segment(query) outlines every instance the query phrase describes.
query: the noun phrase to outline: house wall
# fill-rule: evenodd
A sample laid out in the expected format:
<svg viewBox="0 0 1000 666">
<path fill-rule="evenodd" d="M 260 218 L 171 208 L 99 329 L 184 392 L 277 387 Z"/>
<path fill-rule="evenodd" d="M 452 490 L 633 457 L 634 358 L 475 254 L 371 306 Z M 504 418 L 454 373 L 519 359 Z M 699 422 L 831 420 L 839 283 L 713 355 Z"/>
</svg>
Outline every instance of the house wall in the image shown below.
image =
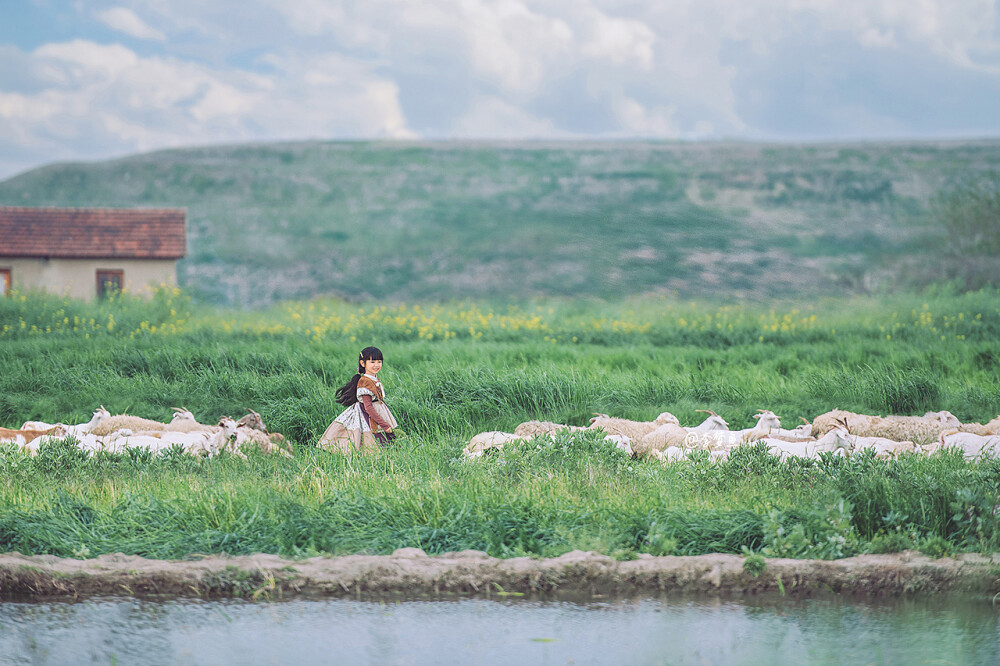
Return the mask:
<svg viewBox="0 0 1000 666">
<path fill-rule="evenodd" d="M 122 270 L 123 274 L 124 292 L 148 297 L 152 295 L 153 289 L 163 284 L 176 285 L 176 260 L 128 259 L 64 259 L 14 258 L 0 256 L 0 269 L 11 269 L 12 288 L 19 291 L 40 290 L 84 300 L 94 300 L 97 294 L 96 270 Z"/>
</svg>

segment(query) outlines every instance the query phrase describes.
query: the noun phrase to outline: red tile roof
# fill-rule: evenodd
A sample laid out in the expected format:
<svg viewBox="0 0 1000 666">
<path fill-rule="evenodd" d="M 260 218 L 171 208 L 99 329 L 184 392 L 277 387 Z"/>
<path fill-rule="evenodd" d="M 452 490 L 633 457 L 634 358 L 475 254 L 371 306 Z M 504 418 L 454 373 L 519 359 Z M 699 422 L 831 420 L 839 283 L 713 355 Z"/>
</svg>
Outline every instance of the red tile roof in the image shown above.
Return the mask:
<svg viewBox="0 0 1000 666">
<path fill-rule="evenodd" d="M 0 206 L 0 256 L 16 257 L 180 259 L 184 256 L 186 247 L 185 230 L 186 210 L 180 209 L 41 208 Z"/>
</svg>

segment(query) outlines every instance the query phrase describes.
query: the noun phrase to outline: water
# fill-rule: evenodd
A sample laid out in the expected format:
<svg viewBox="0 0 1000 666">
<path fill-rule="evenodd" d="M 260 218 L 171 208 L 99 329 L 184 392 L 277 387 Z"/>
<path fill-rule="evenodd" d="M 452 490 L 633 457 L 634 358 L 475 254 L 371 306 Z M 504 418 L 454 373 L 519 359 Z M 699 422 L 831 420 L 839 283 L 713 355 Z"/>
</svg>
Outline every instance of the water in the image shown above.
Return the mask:
<svg viewBox="0 0 1000 666">
<path fill-rule="evenodd" d="M 1000 613 L 990 603 L 935 599 L 872 604 L 838 600 L 683 600 L 653 599 L 596 603 L 464 600 L 460 601 L 415 601 L 384 603 L 335 600 L 262 603 L 182 600 L 159 602 L 114 598 L 72 603 L 0 603 L 0 664 L 517 664 L 836 664 L 1000 664 Z"/>
</svg>

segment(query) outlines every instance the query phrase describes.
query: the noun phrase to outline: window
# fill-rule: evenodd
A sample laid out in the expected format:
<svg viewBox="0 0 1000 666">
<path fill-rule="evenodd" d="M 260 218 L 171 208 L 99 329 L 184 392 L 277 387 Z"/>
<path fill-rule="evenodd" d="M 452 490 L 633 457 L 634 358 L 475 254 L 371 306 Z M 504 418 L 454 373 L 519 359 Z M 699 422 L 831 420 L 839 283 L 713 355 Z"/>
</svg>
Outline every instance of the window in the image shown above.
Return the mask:
<svg viewBox="0 0 1000 666">
<path fill-rule="evenodd" d="M 0 297 L 9 297 L 12 286 L 12 271 L 8 268 L 0 268 Z"/>
<path fill-rule="evenodd" d="M 104 298 L 122 292 L 124 285 L 124 271 L 120 270 L 97 270 L 97 294 L 98 298 Z"/>
</svg>

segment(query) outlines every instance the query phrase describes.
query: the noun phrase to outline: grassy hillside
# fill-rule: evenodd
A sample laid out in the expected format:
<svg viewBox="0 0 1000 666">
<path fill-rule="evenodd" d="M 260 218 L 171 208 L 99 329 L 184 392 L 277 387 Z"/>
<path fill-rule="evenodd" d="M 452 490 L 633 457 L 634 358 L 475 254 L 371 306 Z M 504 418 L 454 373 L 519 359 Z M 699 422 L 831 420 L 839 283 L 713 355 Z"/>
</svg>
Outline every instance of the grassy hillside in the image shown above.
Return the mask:
<svg viewBox="0 0 1000 666">
<path fill-rule="evenodd" d="M 163 151 L 100 163 L 51 165 L 0 183 L 0 204 L 76 206 L 180 206 L 188 208 L 189 255 L 180 265 L 181 284 L 205 301 L 260 306 L 281 299 L 329 294 L 359 300 L 392 300 L 557 296 L 617 297 L 648 292 L 697 297 L 766 297 L 893 289 L 910 280 L 938 279 L 932 259 L 940 243 L 939 230 L 927 226 L 927 202 L 939 190 L 1000 168 L 1000 142 L 788 146 L 733 143 L 605 143 L 509 144 L 310 142 Z"/>
</svg>

